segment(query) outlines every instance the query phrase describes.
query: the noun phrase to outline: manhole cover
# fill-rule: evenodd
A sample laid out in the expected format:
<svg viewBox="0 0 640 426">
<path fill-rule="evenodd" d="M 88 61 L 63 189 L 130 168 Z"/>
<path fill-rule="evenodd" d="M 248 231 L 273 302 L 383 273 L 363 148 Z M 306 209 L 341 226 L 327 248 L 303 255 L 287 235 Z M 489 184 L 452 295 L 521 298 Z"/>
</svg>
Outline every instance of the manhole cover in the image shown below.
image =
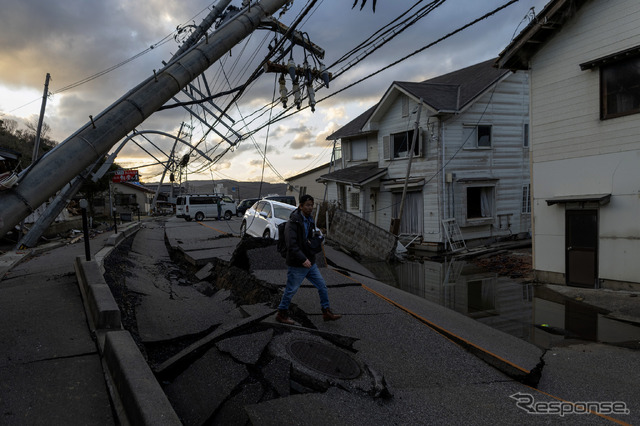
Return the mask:
<svg viewBox="0 0 640 426">
<path fill-rule="evenodd" d="M 359 376 L 361 372 L 360 368 L 356 361 L 344 352 L 327 345 L 313 341 L 301 340 L 297 340 L 290 343 L 287 347 L 287 352 L 294 358 L 305 366 L 322 374 L 341 379 L 353 379 Z"/>
</svg>

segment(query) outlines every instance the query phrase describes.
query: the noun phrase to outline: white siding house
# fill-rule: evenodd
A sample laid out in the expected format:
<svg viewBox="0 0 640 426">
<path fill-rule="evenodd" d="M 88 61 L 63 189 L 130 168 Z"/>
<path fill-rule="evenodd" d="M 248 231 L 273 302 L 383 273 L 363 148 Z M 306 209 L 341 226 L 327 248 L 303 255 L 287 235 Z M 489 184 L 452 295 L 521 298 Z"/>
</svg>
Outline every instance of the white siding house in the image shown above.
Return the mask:
<svg viewBox="0 0 640 426">
<path fill-rule="evenodd" d="M 408 236 L 418 236 L 424 249 L 445 250 L 449 242 L 442 222 L 454 219 L 468 245 L 514 236 L 528 236 L 530 231 L 528 126 L 529 98 L 528 77 L 526 73 L 515 73 L 495 68 L 493 59 L 423 82 L 394 82 L 376 105 L 332 135 L 327 139 L 340 139 L 345 168 L 321 177 L 323 181 L 336 185 L 339 202 L 349 210 L 387 230 L 399 225 L 399 233 Z M 408 180 L 409 153 L 417 122 L 418 128 Z M 405 183 L 406 191 L 402 217 L 399 219 Z M 350 196 L 340 199 L 341 185 Z"/>
<path fill-rule="evenodd" d="M 544 9 L 500 55 L 498 65 L 502 68 L 527 72 L 531 75 L 531 163 L 534 224 L 533 237 L 533 265 L 537 279 L 542 281 L 584 287 L 634 288 L 640 285 L 640 166 L 640 3 L 636 0 L 590 0 L 580 1 L 552 0 Z"/>
<path fill-rule="evenodd" d="M 310 170 L 297 174 L 286 179 L 287 186 L 286 195 L 293 195 L 298 201 L 302 195 L 307 194 L 311 195 L 317 202 L 322 201 L 325 195 L 326 186 L 317 181 L 320 176 L 329 172 L 330 170 L 330 163 L 327 163 Z"/>
</svg>

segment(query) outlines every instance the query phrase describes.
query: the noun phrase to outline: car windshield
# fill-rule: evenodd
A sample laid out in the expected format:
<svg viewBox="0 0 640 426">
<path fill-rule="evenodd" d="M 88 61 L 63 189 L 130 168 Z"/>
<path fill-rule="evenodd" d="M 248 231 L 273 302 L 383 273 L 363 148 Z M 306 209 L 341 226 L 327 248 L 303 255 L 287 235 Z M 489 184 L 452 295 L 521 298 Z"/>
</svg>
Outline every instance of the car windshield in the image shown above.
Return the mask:
<svg viewBox="0 0 640 426">
<path fill-rule="evenodd" d="M 280 219 L 284 220 L 288 220 L 291 213 L 293 209 L 289 209 L 284 207 L 278 206 L 274 206 L 274 217 Z"/>
</svg>

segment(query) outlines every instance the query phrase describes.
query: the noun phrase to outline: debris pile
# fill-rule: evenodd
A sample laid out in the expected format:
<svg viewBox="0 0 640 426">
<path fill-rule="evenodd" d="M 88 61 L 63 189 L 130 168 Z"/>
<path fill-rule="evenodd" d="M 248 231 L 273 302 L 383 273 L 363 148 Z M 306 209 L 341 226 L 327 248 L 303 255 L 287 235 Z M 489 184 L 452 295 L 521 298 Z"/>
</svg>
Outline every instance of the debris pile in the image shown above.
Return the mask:
<svg viewBox="0 0 640 426">
<path fill-rule="evenodd" d="M 476 258 L 470 260 L 476 265 L 488 271 L 496 273 L 503 276 L 507 276 L 514 279 L 518 278 L 527 280 L 531 280 L 532 265 L 530 253 L 515 251 L 513 252 L 508 252 L 496 253 L 489 255 Z"/>
</svg>

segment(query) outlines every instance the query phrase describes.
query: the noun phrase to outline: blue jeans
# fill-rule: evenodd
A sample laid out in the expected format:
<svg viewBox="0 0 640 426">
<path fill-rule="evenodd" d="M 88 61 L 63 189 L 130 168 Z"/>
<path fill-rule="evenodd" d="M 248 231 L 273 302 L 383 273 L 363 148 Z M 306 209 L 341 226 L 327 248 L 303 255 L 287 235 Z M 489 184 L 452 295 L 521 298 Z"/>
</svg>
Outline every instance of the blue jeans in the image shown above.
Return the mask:
<svg viewBox="0 0 640 426">
<path fill-rule="evenodd" d="M 307 279 L 317 288 L 319 295 L 322 308 L 329 308 L 329 303 L 327 287 L 325 282 L 316 264 L 314 264 L 310 268 L 289 266 L 287 273 L 287 282 L 285 290 L 278 308 L 280 310 L 288 310 L 291 300 L 298 290 L 304 279 Z"/>
</svg>

